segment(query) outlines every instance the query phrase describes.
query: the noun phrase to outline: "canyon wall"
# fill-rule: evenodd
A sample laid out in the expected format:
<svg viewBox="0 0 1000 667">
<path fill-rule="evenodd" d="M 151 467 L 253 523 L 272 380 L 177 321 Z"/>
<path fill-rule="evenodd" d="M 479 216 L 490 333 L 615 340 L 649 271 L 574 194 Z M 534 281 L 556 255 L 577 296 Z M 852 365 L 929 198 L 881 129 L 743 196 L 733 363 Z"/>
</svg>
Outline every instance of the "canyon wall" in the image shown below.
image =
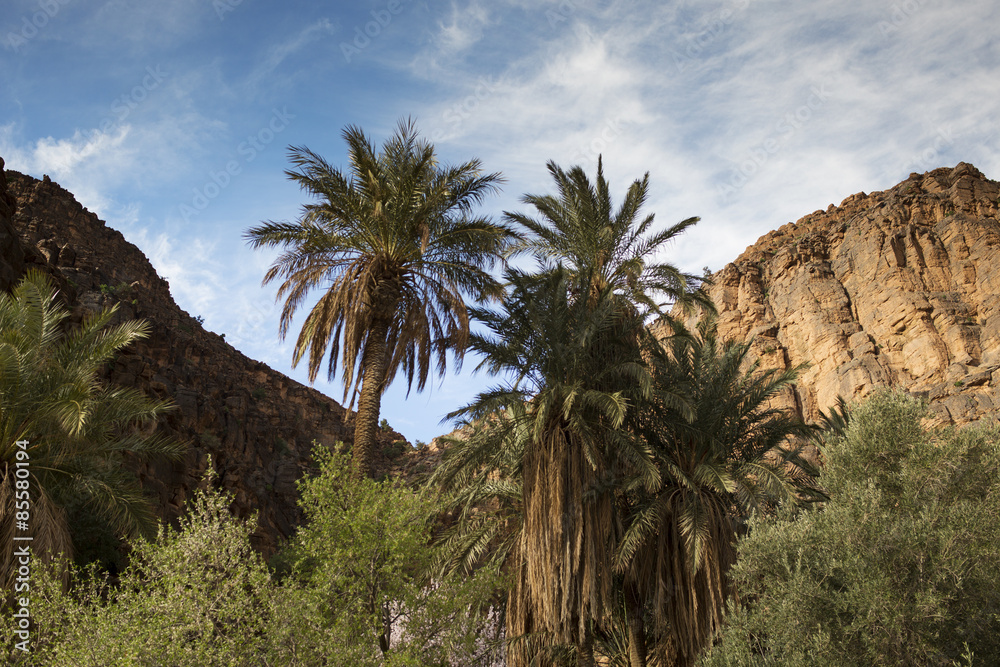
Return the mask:
<svg viewBox="0 0 1000 667">
<path fill-rule="evenodd" d="M 856 194 L 767 234 L 712 277 L 711 295 L 719 311 L 719 335 L 725 339 L 753 340 L 753 350 L 763 366 L 784 368 L 807 364 L 795 389 L 784 400 L 811 421 L 834 404 L 838 394 L 848 399 L 860 398 L 879 386 L 898 386 L 929 399 L 934 416 L 941 423 L 962 424 L 991 416 L 1000 404 L 1000 194 L 1000 187 L 968 163 L 914 175 L 888 191 Z"/>
</svg>

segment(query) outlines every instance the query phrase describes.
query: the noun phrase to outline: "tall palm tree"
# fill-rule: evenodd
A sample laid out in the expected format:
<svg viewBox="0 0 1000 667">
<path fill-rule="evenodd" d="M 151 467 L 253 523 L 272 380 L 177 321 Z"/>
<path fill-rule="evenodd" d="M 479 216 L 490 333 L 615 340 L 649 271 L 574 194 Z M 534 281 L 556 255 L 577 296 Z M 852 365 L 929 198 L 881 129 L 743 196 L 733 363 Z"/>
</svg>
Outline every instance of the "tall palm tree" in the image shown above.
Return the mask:
<svg viewBox="0 0 1000 667">
<path fill-rule="evenodd" d="M 514 579 L 506 610 L 507 636 L 520 642 L 511 645 L 509 663 L 515 665 L 527 664 L 533 642 L 571 648 L 578 656 L 578 665 L 593 665 L 593 623 L 606 615 L 610 593 L 614 497 L 609 473 L 618 459 L 647 474 L 650 487 L 656 484 L 656 470 L 644 445 L 622 428 L 630 403 L 649 385 L 640 353 L 625 335 L 635 324 L 625 322 L 609 290 L 603 290 L 592 305 L 572 296 L 570 274 L 557 268 L 539 277 L 510 269 L 505 274 L 511 289 L 501 311 L 474 309 L 474 315 L 493 333 L 472 335 L 471 347 L 486 357 L 482 365 L 495 374 L 506 374 L 510 382 L 480 394 L 475 402 L 460 412 L 475 428 L 468 446 L 445 464 L 438 478 L 446 484 L 477 473 L 493 486 L 480 487 L 521 515 L 505 514 L 515 530 L 482 531 L 465 546 L 482 551 L 496 537 L 508 555 L 504 562 Z M 470 493 L 469 500 L 483 498 Z"/>
<path fill-rule="evenodd" d="M 0 293 L 0 552 L 0 585 L 8 589 L 15 569 L 13 559 L 15 533 L 32 537 L 32 550 L 44 557 L 72 554 L 71 530 L 63 510 L 63 498 L 82 499 L 123 536 L 150 531 L 155 523 L 152 507 L 135 478 L 122 467 L 125 453 L 146 461 L 153 457 L 179 458 L 185 449 L 181 444 L 149 432 L 157 417 L 171 407 L 168 401 L 152 401 L 135 389 L 113 387 L 98 381 L 98 371 L 116 352 L 149 334 L 148 323 L 133 320 L 109 327 L 118 306 L 87 317 L 77 329 L 64 332 L 67 310 L 57 302 L 54 288 L 44 274 L 33 270 L 16 286 L 12 294 Z M 25 489 L 28 493 L 28 509 L 23 504 Z"/>
<path fill-rule="evenodd" d="M 479 424 L 483 444 L 493 439 L 514 451 L 516 467 L 498 471 L 508 496 L 521 486 L 520 521 L 512 519 L 517 504 L 509 501 L 505 522 L 519 532 L 515 544 L 504 540 L 514 581 L 507 608 L 508 637 L 570 647 L 580 665 L 594 664 L 593 628 L 609 611 L 612 551 L 616 525 L 614 490 L 622 475 L 651 489 L 659 484 L 659 474 L 646 447 L 629 426 L 636 407 L 649 398 L 651 383 L 642 352 L 650 340 L 645 324 L 650 315 L 662 316 L 666 302 L 709 302 L 696 289 L 698 281 L 655 259 L 655 253 L 668 241 L 698 220 L 693 218 L 662 232 L 652 232 L 653 215 L 639 217 L 648 192 L 648 175 L 631 186 L 622 205 L 615 211 L 600 160 L 595 185 L 578 166 L 566 173 L 552 162 L 547 166 L 558 187 L 558 196 L 527 195 L 523 200 L 537 209 L 540 219 L 517 213 L 505 213 L 505 220 L 524 232 L 523 240 L 513 245 L 513 251 L 530 251 L 540 263 L 538 276 L 508 271 L 510 291 L 501 313 L 479 309 L 474 313 L 495 335 L 473 337 L 473 347 L 487 358 L 481 365 L 494 374 L 508 373 L 511 384 L 481 395 L 463 414 Z M 455 459 L 454 471 L 474 466 L 473 461 L 489 466 L 483 458 L 463 455 Z M 511 664 L 524 664 L 528 655 L 514 649 Z M 483 540 L 464 542 L 464 546 L 485 549 Z M 463 452 L 486 452 L 472 442 Z"/>
<path fill-rule="evenodd" d="M 631 509 L 616 559 L 617 570 L 624 576 L 624 592 L 628 609 L 632 667 L 646 665 L 643 619 L 645 607 L 651 608 L 655 626 L 652 634 L 660 639 L 660 664 L 690 665 L 720 628 L 727 600 L 733 593 L 725 575 L 734 561 L 738 521 L 750 512 L 766 510 L 814 491 L 797 448 L 785 446 L 789 436 L 806 436 L 811 430 L 787 412 L 771 406 L 771 401 L 794 381 L 798 370 L 760 370 L 757 362 L 748 362 L 749 343 L 717 342 L 714 317 L 704 317 L 695 336 L 673 336 L 668 355 L 653 359 L 654 383 L 682 391 L 689 398 L 691 413 L 681 413 L 668 404 L 650 405 L 642 432 L 654 452 L 663 482 L 654 493 L 639 488 L 624 498 Z"/>
<path fill-rule="evenodd" d="M 329 349 L 328 376 L 332 381 L 340 363 L 346 398 L 358 401 L 354 443 L 355 475 L 370 475 L 382 394 L 401 366 L 411 389 L 416 376 L 418 392 L 424 388 L 432 360 L 443 375 L 449 349 L 461 363 L 470 331 L 464 295 L 477 300 L 498 297 L 502 288 L 489 272 L 513 236 L 508 228 L 472 214 L 475 207 L 498 186 L 500 174 L 483 174 L 478 159 L 456 166 L 439 166 L 432 144 L 419 139 L 412 121 L 403 121 L 378 152 L 359 127 L 349 126 L 341 133 L 348 146 L 349 168 L 341 171 L 304 146 L 289 148 L 290 159 L 296 170 L 285 173 L 317 200 L 304 206 L 302 215 L 296 222 L 266 222 L 245 233 L 252 248 L 279 247 L 284 249 L 266 273 L 263 284 L 281 279 L 277 299 L 285 298 L 280 324 L 280 336 L 286 336 L 296 312 L 313 290 L 323 291 L 305 319 L 294 348 L 293 366 L 308 354 L 309 379 L 314 381 Z"/>
</svg>

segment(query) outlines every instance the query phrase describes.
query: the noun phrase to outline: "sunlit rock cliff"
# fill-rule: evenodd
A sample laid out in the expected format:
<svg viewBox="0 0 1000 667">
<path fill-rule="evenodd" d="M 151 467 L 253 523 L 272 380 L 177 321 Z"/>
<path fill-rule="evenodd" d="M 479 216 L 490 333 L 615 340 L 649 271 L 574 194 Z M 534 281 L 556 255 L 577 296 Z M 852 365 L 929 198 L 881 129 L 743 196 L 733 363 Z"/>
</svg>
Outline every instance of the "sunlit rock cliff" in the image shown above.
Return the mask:
<svg viewBox="0 0 1000 667">
<path fill-rule="evenodd" d="M 838 394 L 853 400 L 882 385 L 897 386 L 928 398 L 935 417 L 943 423 L 964 423 L 991 416 L 1000 404 L 1000 188 L 971 165 L 962 163 L 957 166 L 914 175 L 887 191 L 848 196 L 840 205 L 817 211 L 765 235 L 714 276 L 710 292 L 719 310 L 719 330 L 722 338 L 754 339 L 754 350 L 765 367 L 791 367 L 808 364 L 790 401 L 809 421 L 833 405 Z"/>
</svg>

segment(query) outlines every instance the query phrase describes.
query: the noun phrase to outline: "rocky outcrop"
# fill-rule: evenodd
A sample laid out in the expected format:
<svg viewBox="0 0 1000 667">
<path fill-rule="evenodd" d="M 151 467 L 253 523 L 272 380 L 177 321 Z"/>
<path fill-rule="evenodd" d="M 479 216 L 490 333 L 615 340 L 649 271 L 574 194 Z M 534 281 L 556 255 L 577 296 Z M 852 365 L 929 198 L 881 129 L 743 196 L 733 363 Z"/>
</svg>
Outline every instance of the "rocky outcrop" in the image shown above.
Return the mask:
<svg viewBox="0 0 1000 667">
<path fill-rule="evenodd" d="M 235 495 L 232 511 L 241 517 L 257 513 L 259 527 L 253 538 L 256 547 L 269 554 L 300 520 L 295 483 L 309 466 L 313 440 L 329 445 L 338 440 L 350 443 L 353 438 L 352 414 L 330 398 L 244 356 L 174 303 L 167 282 L 159 276 L 141 251 L 74 200 L 72 195 L 45 177 L 42 181 L 8 170 L 3 181 L 11 195 L 0 192 L 0 239 L 5 267 L 18 276 L 25 267 L 34 264 L 53 275 L 77 322 L 87 313 L 117 304 L 120 319 L 143 318 L 152 324 L 151 338 L 136 344 L 113 360 L 106 372 L 110 382 L 139 388 L 150 396 L 172 399 L 178 407 L 157 426 L 166 434 L 189 443 L 189 453 L 181 463 L 136 467 L 145 488 L 156 497 L 164 519 L 176 517 L 205 470 L 210 455 L 221 485 Z M 390 444 L 403 440 L 402 435 L 388 430 L 380 435 L 387 456 L 397 457 L 401 447 Z M 15 250 L 8 252 L 4 221 L 12 222 L 21 259 Z"/>
<path fill-rule="evenodd" d="M 8 191 L 7 178 L 4 174 L 4 161 L 0 157 L 0 290 L 9 291 L 24 271 L 24 253 L 17 234 L 14 228 L 12 220 L 16 207 L 15 201 Z"/>
<path fill-rule="evenodd" d="M 832 406 L 839 394 L 848 399 L 863 397 L 879 385 L 898 386 L 928 398 L 939 422 L 961 424 L 992 415 L 1000 405 L 1000 186 L 967 163 L 914 175 L 888 191 L 856 194 L 767 234 L 714 276 L 710 293 L 718 308 L 720 337 L 727 339 L 753 339 L 753 350 L 764 366 L 785 368 L 808 364 L 786 402 L 810 421 Z"/>
</svg>

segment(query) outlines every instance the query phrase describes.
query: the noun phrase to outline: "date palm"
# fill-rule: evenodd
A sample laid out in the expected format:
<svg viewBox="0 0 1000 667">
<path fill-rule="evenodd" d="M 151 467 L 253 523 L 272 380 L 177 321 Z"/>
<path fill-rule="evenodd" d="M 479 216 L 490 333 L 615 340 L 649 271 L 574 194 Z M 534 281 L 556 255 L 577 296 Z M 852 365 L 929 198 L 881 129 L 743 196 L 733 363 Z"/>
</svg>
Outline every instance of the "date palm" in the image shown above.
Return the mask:
<svg viewBox="0 0 1000 667">
<path fill-rule="evenodd" d="M 465 296 L 477 301 L 499 296 L 502 288 L 489 272 L 513 236 L 508 228 L 474 214 L 475 207 L 498 188 L 499 174 L 484 174 L 478 159 L 456 166 L 439 165 L 432 145 L 418 138 L 412 121 L 403 121 L 378 152 L 362 130 L 351 125 L 341 133 L 348 146 L 349 168 L 340 170 L 306 147 L 290 147 L 289 154 L 295 169 L 285 173 L 313 198 L 295 222 L 267 222 L 250 229 L 245 236 L 253 248 L 283 248 L 263 279 L 264 285 L 280 279 L 277 299 L 285 298 L 279 327 L 282 338 L 289 332 L 294 315 L 315 290 L 322 293 L 306 317 L 293 349 L 293 366 L 308 356 L 309 381 L 314 381 L 328 352 L 327 375 L 332 380 L 340 368 L 346 399 L 358 405 L 354 442 L 355 475 L 370 475 L 383 391 L 402 367 L 409 388 L 424 389 L 433 361 L 439 374 L 444 374 L 448 350 L 461 362 L 470 333 Z"/>
<path fill-rule="evenodd" d="M 651 487 L 657 474 L 644 445 L 622 428 L 630 403 L 648 387 L 642 359 L 625 334 L 634 324 L 623 322 L 620 310 L 607 289 L 590 305 L 570 294 L 571 275 L 557 268 L 540 276 L 510 270 L 505 274 L 511 288 L 501 310 L 475 309 L 474 314 L 491 333 L 472 335 L 472 348 L 486 357 L 481 366 L 508 377 L 508 382 L 479 395 L 475 402 L 460 412 L 474 430 L 466 445 L 447 458 L 437 479 L 447 485 L 465 485 L 469 504 L 493 496 L 501 524 L 466 533 L 466 560 L 492 545 L 506 554 L 504 564 L 514 577 L 506 611 L 507 637 L 515 640 L 508 655 L 509 665 L 528 664 L 529 656 L 537 657 L 536 644 L 576 652 L 580 665 L 593 665 L 593 623 L 604 616 L 609 603 L 614 499 L 609 474 L 619 460 L 647 474 Z"/>
<path fill-rule="evenodd" d="M 487 460 L 491 441 L 510 450 L 505 467 L 495 469 L 497 498 L 506 530 L 493 535 L 484 523 L 456 543 L 470 555 L 487 548 L 486 538 L 495 539 L 508 554 L 505 562 L 515 581 L 507 606 L 507 637 L 520 639 L 509 657 L 514 665 L 524 663 L 547 643 L 549 662 L 557 661 L 551 649 L 567 648 L 581 665 L 594 665 L 593 629 L 610 611 L 613 545 L 616 530 L 615 489 L 624 477 L 651 490 L 659 485 L 659 474 L 648 449 L 631 426 L 637 406 L 650 399 L 651 380 L 643 355 L 650 338 L 645 325 L 650 315 L 662 316 L 666 302 L 707 302 L 694 278 L 655 258 L 663 245 L 698 220 L 694 217 L 663 231 L 653 231 L 653 215 L 639 216 L 648 195 L 648 175 L 631 185 L 621 206 L 615 211 L 600 161 L 595 184 L 579 166 L 567 172 L 550 162 L 547 166 L 557 185 L 558 195 L 527 195 L 523 201 L 535 208 L 539 217 L 507 212 L 504 220 L 525 233 L 511 249 L 532 253 L 540 264 L 536 275 L 507 271 L 511 288 L 502 312 L 477 310 L 475 314 L 494 335 L 473 337 L 473 347 L 486 357 L 483 366 L 493 374 L 507 374 L 511 383 L 481 395 L 464 413 L 477 431 L 438 477 L 446 484 L 459 478 L 461 470 L 488 470 L 499 463 Z M 490 489 L 488 478 L 469 476 L 465 479 L 470 499 L 478 489 Z M 666 391 L 663 400 L 679 408 L 677 395 Z M 520 504 L 512 497 L 520 491 Z"/>
<path fill-rule="evenodd" d="M 616 210 L 612 204 L 609 185 L 603 174 L 603 160 L 598 158 L 597 179 L 593 183 L 579 165 L 566 172 L 551 160 L 546 167 L 557 185 L 558 195 L 525 195 L 523 202 L 535 208 L 538 217 L 520 213 L 505 212 L 505 219 L 523 232 L 523 239 L 513 246 L 515 250 L 530 252 L 545 270 L 560 264 L 572 275 L 575 290 L 593 302 L 603 289 L 610 289 L 628 308 L 638 308 L 654 315 L 662 315 L 664 305 L 675 303 L 697 305 L 712 310 L 711 301 L 699 287 L 703 281 L 694 275 L 684 273 L 669 263 L 656 260 L 666 245 L 700 220 L 694 216 L 660 230 L 654 229 L 654 214 L 641 214 L 649 195 L 649 173 L 631 183 L 621 204 Z"/>
<path fill-rule="evenodd" d="M 641 489 L 629 495 L 630 515 L 616 558 L 617 569 L 624 577 L 624 592 L 629 615 L 630 662 L 633 667 L 646 665 L 643 608 L 650 607 L 655 627 L 652 634 L 659 639 L 659 664 L 691 665 L 721 626 L 727 599 L 733 594 L 726 575 L 735 558 L 736 524 L 750 512 L 766 510 L 814 491 L 797 449 L 786 446 L 789 436 L 806 436 L 812 431 L 786 411 L 772 406 L 771 401 L 794 381 L 798 370 L 761 370 L 757 362 L 749 362 L 749 343 L 717 341 L 713 317 L 704 317 L 696 335 L 671 337 L 668 355 L 653 359 L 654 384 L 669 386 L 689 397 L 691 413 L 682 413 L 667 405 L 650 405 L 642 432 L 653 451 L 664 483 L 653 494 Z"/>
<path fill-rule="evenodd" d="M 155 524 L 153 509 L 134 476 L 122 466 L 126 453 L 143 461 L 154 457 L 179 458 L 185 449 L 181 444 L 149 431 L 157 418 L 171 406 L 167 401 L 150 400 L 138 390 L 107 385 L 98 379 L 98 371 L 116 352 L 149 334 L 148 323 L 133 320 L 110 326 L 116 306 L 85 318 L 79 327 L 65 332 L 66 309 L 57 301 L 56 292 L 44 274 L 32 270 L 9 294 L 0 294 L 0 549 L 0 585 L 9 588 L 15 568 L 12 558 L 15 534 L 32 537 L 30 544 L 35 553 L 47 557 L 72 554 L 71 530 L 63 510 L 65 499 L 82 500 L 119 534 L 130 535 L 149 531 Z M 23 504 L 25 489 L 29 500 Z"/>
</svg>

